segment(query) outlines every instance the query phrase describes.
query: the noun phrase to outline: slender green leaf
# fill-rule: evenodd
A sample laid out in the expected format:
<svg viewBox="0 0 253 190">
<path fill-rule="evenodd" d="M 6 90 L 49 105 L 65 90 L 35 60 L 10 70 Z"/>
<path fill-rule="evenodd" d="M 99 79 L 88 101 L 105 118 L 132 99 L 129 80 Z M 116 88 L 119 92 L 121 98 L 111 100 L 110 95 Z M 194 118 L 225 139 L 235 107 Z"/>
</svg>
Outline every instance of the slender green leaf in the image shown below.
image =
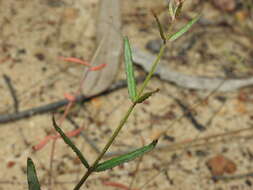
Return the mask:
<svg viewBox="0 0 253 190">
<path fill-rule="evenodd" d="M 27 161 L 27 178 L 28 182 L 29 190 L 40 190 L 40 186 L 37 176 L 35 167 L 33 162 L 31 158 L 28 158 Z"/>
<path fill-rule="evenodd" d="M 127 37 L 125 37 L 124 40 L 124 51 L 125 65 L 125 69 L 127 77 L 128 90 L 130 98 L 134 103 L 135 100 L 137 95 L 136 84 L 134 73 L 133 62 L 132 57 L 132 53 L 130 45 L 130 43 Z"/>
<path fill-rule="evenodd" d="M 159 20 L 159 19 L 155 13 L 153 11 L 153 16 L 154 16 L 159 29 L 159 32 L 164 44 L 166 44 L 166 37 L 165 37 L 163 28 Z"/>
<path fill-rule="evenodd" d="M 114 167 L 124 163 L 132 160 L 138 157 L 143 155 L 143 154 L 148 152 L 152 150 L 156 145 L 158 141 L 159 140 L 154 140 L 153 142 L 148 145 L 141 148 L 135 150 L 135 151 L 119 156 L 106 161 L 101 163 L 96 166 L 95 171 L 98 172 L 104 171 L 108 169 L 110 169 Z"/>
<path fill-rule="evenodd" d="M 175 17 L 174 8 L 174 3 L 173 5 L 174 1 L 170 1 L 169 4 L 169 14 L 171 17 L 173 21 Z"/>
<path fill-rule="evenodd" d="M 159 91 L 159 89 L 156 89 L 156 90 L 149 92 L 145 93 L 134 102 L 138 103 L 141 103 L 147 99 L 155 93 Z"/>
<path fill-rule="evenodd" d="M 73 143 L 64 133 L 61 129 L 61 128 L 57 126 L 54 116 L 54 114 L 52 118 L 53 124 L 53 125 L 55 129 L 61 136 L 65 143 L 71 147 L 71 148 L 76 154 L 84 166 L 85 166 L 88 170 L 90 166 L 89 166 L 88 162 L 84 157 L 81 152 Z"/>
<path fill-rule="evenodd" d="M 171 41 L 173 41 L 179 38 L 180 37 L 191 28 L 193 24 L 197 22 L 199 20 L 200 16 L 198 16 L 196 17 L 186 24 L 184 27 L 174 34 L 168 36 L 168 40 Z"/>
</svg>

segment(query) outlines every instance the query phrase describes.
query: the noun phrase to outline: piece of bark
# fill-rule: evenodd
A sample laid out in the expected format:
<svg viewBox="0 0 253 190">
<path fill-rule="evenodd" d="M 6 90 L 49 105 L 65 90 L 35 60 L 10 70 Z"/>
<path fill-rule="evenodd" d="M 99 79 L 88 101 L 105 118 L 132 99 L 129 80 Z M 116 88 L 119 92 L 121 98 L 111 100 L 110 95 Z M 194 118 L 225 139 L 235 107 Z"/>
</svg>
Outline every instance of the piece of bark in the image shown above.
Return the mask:
<svg viewBox="0 0 253 190">
<path fill-rule="evenodd" d="M 159 64 L 155 73 L 157 75 L 163 80 L 173 83 L 181 87 L 186 88 L 200 90 L 207 90 L 212 91 L 214 90 L 222 92 L 234 91 L 235 90 L 252 85 L 253 85 L 253 77 L 236 79 L 213 78 L 207 77 L 197 76 L 193 76 L 181 73 L 171 69 L 168 65 L 163 59 Z M 149 72 L 152 66 L 152 64 L 156 57 L 139 49 L 134 47 L 132 53 L 133 57 L 133 61 L 138 65 L 142 67 L 146 72 Z"/>
<path fill-rule="evenodd" d="M 97 71 L 89 72 L 82 87 L 82 91 L 84 95 L 89 96 L 97 94 L 107 89 L 111 85 L 114 80 L 118 70 L 120 61 L 120 57 L 122 48 L 122 40 L 120 34 L 121 23 L 120 6 L 121 1 L 117 0 L 101 0 L 99 6 L 97 22 L 96 41 L 98 45 L 98 48 L 93 57 L 92 64 L 94 66 L 102 64 L 107 64 L 107 66 L 101 70 Z"/>
</svg>

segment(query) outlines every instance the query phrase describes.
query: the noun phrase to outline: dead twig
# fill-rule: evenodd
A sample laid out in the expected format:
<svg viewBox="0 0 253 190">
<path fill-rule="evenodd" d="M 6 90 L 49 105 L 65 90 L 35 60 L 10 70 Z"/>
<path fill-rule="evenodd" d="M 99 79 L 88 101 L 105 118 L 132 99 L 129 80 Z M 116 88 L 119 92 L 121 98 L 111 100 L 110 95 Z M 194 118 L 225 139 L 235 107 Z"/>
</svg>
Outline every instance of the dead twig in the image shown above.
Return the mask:
<svg viewBox="0 0 253 190">
<path fill-rule="evenodd" d="M 15 113 L 18 113 L 19 111 L 19 103 L 16 93 L 16 91 L 12 84 L 11 79 L 10 77 L 5 74 L 3 74 L 3 77 L 6 84 L 10 92 L 11 96 L 13 100 L 14 109 Z"/>
<path fill-rule="evenodd" d="M 249 172 L 249 173 L 235 175 L 229 176 L 212 176 L 212 180 L 216 181 L 221 180 L 225 181 L 230 180 L 240 179 L 248 177 L 253 177 L 253 172 Z"/>
<path fill-rule="evenodd" d="M 177 98 L 174 98 L 174 99 L 180 107 L 184 113 L 185 117 L 190 121 L 197 130 L 202 131 L 206 130 L 206 127 L 198 122 L 196 118 L 194 116 L 191 111 L 182 101 Z"/>
<path fill-rule="evenodd" d="M 81 132 L 81 135 L 90 146 L 94 149 L 97 154 L 101 153 L 100 152 L 100 151 L 95 142 L 88 137 L 85 133 L 86 132 Z M 67 116 L 66 119 L 77 129 L 81 127 L 70 117 L 72 116 Z"/>
<path fill-rule="evenodd" d="M 68 104 L 70 100 L 64 99 L 58 101 L 44 105 L 21 111 L 17 113 L 12 114 L 8 114 L 0 115 L 0 124 L 2 123 L 6 123 L 30 117 L 35 115 L 40 114 L 51 112 L 56 110 Z M 76 99 L 75 103 L 82 103 L 90 101 L 93 97 L 94 98 L 109 94 L 119 89 L 125 88 L 127 85 L 125 80 L 120 80 L 114 84 L 108 89 L 96 95 L 92 96 L 86 97 L 82 95 L 77 96 Z M 144 80 L 144 77 L 140 77 L 136 79 L 138 83 Z"/>
<path fill-rule="evenodd" d="M 195 147 L 204 146 L 206 145 L 208 141 L 218 138 L 223 137 L 235 135 L 246 131 L 253 130 L 252 126 L 247 128 L 245 128 L 232 131 L 224 133 L 220 133 L 204 137 L 196 139 L 190 139 L 179 142 L 168 144 L 170 145 L 166 144 L 157 145 L 157 146 L 154 150 L 154 151 L 159 150 L 165 150 L 172 151 L 176 150 L 183 149 L 188 145 L 189 145 L 190 143 L 191 147 Z M 137 148 L 130 148 L 132 149 L 121 151 L 109 152 L 105 154 L 104 158 L 108 158 L 121 155 L 123 154 L 127 154 L 127 153 L 132 151 L 136 149 Z M 215 143 L 220 142 L 217 140 L 215 140 Z M 202 144 L 201 141 L 204 141 Z M 210 145 L 210 142 L 209 143 Z"/>
<path fill-rule="evenodd" d="M 253 85 L 253 77 L 239 79 L 212 78 L 200 76 L 193 76 L 185 74 L 180 73 L 174 70 L 173 70 L 167 66 L 165 66 L 169 64 L 162 64 L 165 62 L 161 60 L 161 64 L 159 64 L 155 73 L 157 75 L 163 80 L 168 82 L 173 83 L 181 87 L 186 88 L 200 90 L 209 90 L 211 91 L 215 89 L 221 84 L 223 84 L 217 90 L 217 91 L 224 92 L 232 91 L 245 87 L 252 85 Z M 155 56 L 152 55 L 137 48 L 132 48 L 133 50 L 133 59 L 136 64 L 140 66 L 147 72 L 149 72 L 151 68 L 151 63 L 155 60 Z"/>
</svg>

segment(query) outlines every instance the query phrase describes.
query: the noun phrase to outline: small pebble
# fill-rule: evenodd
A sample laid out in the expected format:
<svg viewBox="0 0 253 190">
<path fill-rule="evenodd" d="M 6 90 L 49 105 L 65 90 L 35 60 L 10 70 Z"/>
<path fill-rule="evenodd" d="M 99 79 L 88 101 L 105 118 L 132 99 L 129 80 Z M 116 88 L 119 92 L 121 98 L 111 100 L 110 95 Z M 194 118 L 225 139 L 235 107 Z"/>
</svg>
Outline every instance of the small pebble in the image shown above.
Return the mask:
<svg viewBox="0 0 253 190">
<path fill-rule="evenodd" d="M 35 56 L 39 61 L 43 61 L 45 58 L 44 54 L 40 53 L 36 53 Z"/>
</svg>

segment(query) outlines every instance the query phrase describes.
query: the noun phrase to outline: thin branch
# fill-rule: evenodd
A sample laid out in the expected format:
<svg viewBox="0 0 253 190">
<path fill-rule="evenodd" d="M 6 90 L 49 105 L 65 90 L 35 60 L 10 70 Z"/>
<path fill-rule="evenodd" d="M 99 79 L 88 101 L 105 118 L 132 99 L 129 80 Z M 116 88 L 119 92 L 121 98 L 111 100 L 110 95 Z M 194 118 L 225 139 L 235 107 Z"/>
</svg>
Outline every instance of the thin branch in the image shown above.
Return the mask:
<svg viewBox="0 0 253 190">
<path fill-rule="evenodd" d="M 252 85 L 253 85 L 253 77 L 243 78 L 228 79 L 224 78 L 213 78 L 201 76 L 194 76 L 181 73 L 174 70 L 167 66 L 166 62 L 163 60 L 161 60 L 161 64 L 159 64 L 155 73 L 157 75 L 163 80 L 172 83 L 176 84 L 176 85 L 184 88 L 200 90 L 209 90 L 211 91 L 221 84 L 222 84 L 220 88 L 216 91 L 225 92 L 232 91 L 245 87 Z M 132 47 L 133 51 L 132 52 L 133 56 L 133 60 L 136 64 L 140 66 L 148 73 L 151 69 L 151 64 L 156 58 L 156 57 L 148 53 L 143 51 L 138 48 Z"/>
<path fill-rule="evenodd" d="M 196 118 L 194 116 L 189 108 L 180 100 L 178 98 L 174 98 L 174 99 L 180 107 L 184 113 L 185 117 L 190 121 L 197 130 L 201 131 L 205 131 L 206 129 L 206 127 L 198 122 Z"/>
<path fill-rule="evenodd" d="M 38 114 L 42 114 L 54 111 L 68 104 L 70 102 L 66 99 L 63 99 L 58 101 L 44 105 L 25 110 L 17 113 L 11 114 L 6 114 L 0 115 L 0 124 L 2 123 L 6 123 L 10 122 L 15 121 L 33 116 Z M 90 101 L 93 97 L 94 98 L 109 94 L 119 89 L 125 88 L 126 86 L 127 85 L 125 80 L 120 80 L 114 84 L 108 89 L 103 92 L 100 93 L 89 97 L 86 97 L 82 95 L 76 97 L 76 102 L 74 103 L 81 103 Z M 136 80 L 138 83 L 143 81 L 144 79 L 144 77 L 140 77 Z"/>
<path fill-rule="evenodd" d="M 216 181 L 219 180 L 225 180 L 223 181 L 231 180 L 240 179 L 248 177 L 253 177 L 253 172 L 249 172 L 249 173 L 234 175 L 230 176 L 212 176 L 212 179 Z"/>
<path fill-rule="evenodd" d="M 95 142 L 86 135 L 85 132 L 81 132 L 81 135 L 90 146 L 94 149 L 97 154 L 101 153 L 100 152 L 100 151 Z M 81 127 L 69 116 L 68 115 L 66 119 L 77 129 Z"/>
<path fill-rule="evenodd" d="M 15 113 L 18 113 L 19 109 L 19 103 L 16 93 L 16 91 L 12 84 L 11 80 L 10 76 L 9 78 L 6 74 L 3 74 L 3 77 L 6 84 L 10 92 L 11 96 L 13 100 L 13 102 Z"/>
</svg>

